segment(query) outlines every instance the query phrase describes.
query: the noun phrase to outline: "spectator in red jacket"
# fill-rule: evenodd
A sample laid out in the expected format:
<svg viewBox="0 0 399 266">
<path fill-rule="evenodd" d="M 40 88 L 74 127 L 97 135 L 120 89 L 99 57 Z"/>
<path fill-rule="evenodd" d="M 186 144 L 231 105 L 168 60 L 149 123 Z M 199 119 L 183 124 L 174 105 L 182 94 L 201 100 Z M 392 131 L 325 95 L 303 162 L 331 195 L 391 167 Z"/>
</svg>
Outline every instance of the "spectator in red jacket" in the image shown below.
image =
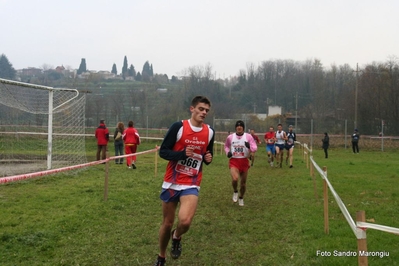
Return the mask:
<svg viewBox="0 0 399 266">
<path fill-rule="evenodd" d="M 129 121 L 128 123 L 128 127 L 124 132 L 122 137 L 124 141 L 125 147 L 125 153 L 126 155 L 136 153 L 137 149 L 137 145 L 141 144 L 140 143 L 140 138 L 137 130 L 133 127 L 134 125 L 133 121 Z M 131 168 L 136 169 L 136 165 L 135 164 L 136 160 L 136 156 L 134 155 L 135 156 L 130 156 L 126 158 L 128 168 L 130 169 Z"/>
<path fill-rule="evenodd" d="M 106 154 L 107 146 L 109 139 L 109 131 L 105 124 L 105 122 L 104 120 L 100 120 L 100 124 L 96 130 L 95 132 L 95 136 L 97 139 L 97 152 L 96 156 L 97 160 L 100 160 L 100 156 L 102 160 L 106 159 Z"/>
</svg>

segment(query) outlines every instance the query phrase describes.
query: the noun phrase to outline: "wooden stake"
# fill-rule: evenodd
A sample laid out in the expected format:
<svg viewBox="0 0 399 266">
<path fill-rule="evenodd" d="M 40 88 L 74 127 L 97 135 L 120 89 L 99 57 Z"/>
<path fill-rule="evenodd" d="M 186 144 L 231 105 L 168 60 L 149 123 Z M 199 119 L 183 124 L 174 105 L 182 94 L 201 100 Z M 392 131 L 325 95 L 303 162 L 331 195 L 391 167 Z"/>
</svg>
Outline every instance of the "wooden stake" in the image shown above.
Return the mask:
<svg viewBox="0 0 399 266">
<path fill-rule="evenodd" d="M 108 188 L 109 172 L 109 159 L 106 163 L 105 168 L 105 173 L 104 190 L 104 201 L 107 201 L 108 195 Z"/>
<path fill-rule="evenodd" d="M 158 163 L 157 164 L 158 158 L 158 147 L 157 145 L 155 146 L 157 150 L 156 150 L 155 154 L 155 158 L 154 163 L 155 161 L 154 165 L 155 163 L 154 172 L 154 176 L 157 177 L 157 173 Z"/>
<path fill-rule="evenodd" d="M 361 266 L 367 266 L 368 264 L 368 257 L 366 256 L 361 256 L 360 252 L 367 252 L 367 241 L 365 231 L 364 233 L 364 238 L 360 239 L 357 240 L 358 248 L 358 265 Z M 364 222 L 366 221 L 365 216 L 365 211 L 358 211 L 356 214 L 356 221 L 360 222 Z"/>
<path fill-rule="evenodd" d="M 329 224 L 328 207 L 328 187 L 326 179 L 323 179 L 323 186 L 324 204 L 324 230 L 326 234 L 329 234 Z M 327 168 L 325 165 L 323 168 L 323 171 L 327 177 Z"/>
<path fill-rule="evenodd" d="M 316 184 L 316 180 L 314 172 L 314 167 L 312 162 L 310 165 L 310 174 L 312 178 L 314 187 L 314 193 L 316 201 L 318 199 L 317 188 Z"/>
</svg>

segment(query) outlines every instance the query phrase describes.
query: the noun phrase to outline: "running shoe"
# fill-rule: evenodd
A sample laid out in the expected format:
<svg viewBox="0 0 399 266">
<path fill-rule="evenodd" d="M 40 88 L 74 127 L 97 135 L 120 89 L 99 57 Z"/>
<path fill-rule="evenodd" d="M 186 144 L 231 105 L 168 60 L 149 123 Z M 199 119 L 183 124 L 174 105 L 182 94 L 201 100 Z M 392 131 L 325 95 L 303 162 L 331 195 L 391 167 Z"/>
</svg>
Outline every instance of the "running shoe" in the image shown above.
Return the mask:
<svg viewBox="0 0 399 266">
<path fill-rule="evenodd" d="M 289 168 L 293 168 L 293 164 L 292 166 L 291 164 Z"/>
<path fill-rule="evenodd" d="M 239 206 L 244 206 L 244 200 L 242 199 L 237 200 L 239 201 Z"/>
<path fill-rule="evenodd" d="M 133 170 L 134 169 L 136 169 L 136 167 L 135 163 L 132 163 Z"/>
<path fill-rule="evenodd" d="M 233 199 L 232 197 L 233 202 L 237 202 L 238 200 L 238 192 L 234 192 L 233 195 Z"/>
<path fill-rule="evenodd" d="M 173 236 L 176 229 L 172 231 L 171 236 L 172 242 L 171 253 L 171 257 L 174 259 L 178 259 L 180 257 L 182 249 L 181 242 L 181 236 L 180 239 L 174 239 Z"/>
<path fill-rule="evenodd" d="M 164 266 L 166 265 L 166 261 L 165 258 L 160 258 L 159 255 L 156 261 L 153 266 Z"/>
</svg>

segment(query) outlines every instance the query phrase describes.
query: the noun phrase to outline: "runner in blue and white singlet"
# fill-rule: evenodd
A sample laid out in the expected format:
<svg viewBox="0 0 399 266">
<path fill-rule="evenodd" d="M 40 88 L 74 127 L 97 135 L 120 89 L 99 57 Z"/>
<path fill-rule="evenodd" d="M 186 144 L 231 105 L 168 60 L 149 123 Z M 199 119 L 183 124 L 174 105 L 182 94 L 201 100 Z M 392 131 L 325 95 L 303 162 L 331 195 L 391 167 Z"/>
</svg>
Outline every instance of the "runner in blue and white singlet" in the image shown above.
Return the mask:
<svg viewBox="0 0 399 266">
<path fill-rule="evenodd" d="M 275 142 L 276 150 L 276 159 L 277 163 L 276 167 L 277 167 L 279 163 L 281 169 L 282 166 L 284 149 L 285 145 L 285 141 L 287 140 L 286 134 L 282 129 L 282 124 L 278 124 L 276 134 L 276 144 Z"/>
</svg>

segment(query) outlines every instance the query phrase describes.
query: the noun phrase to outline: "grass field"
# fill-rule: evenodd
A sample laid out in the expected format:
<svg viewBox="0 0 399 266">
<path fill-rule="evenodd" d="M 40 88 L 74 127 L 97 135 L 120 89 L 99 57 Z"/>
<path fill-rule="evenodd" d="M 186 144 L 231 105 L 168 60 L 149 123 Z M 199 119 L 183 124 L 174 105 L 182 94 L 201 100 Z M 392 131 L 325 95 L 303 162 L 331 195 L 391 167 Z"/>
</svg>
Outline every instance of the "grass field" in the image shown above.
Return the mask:
<svg viewBox="0 0 399 266">
<path fill-rule="evenodd" d="M 104 187 L 105 165 L 100 165 L 72 174 L 58 174 L 0 186 L 0 265 L 152 265 L 158 252 L 158 231 L 161 220 L 161 204 L 159 196 L 166 161 L 159 158 L 158 175 L 154 176 L 154 153 L 139 156 L 136 170 L 127 169 L 125 165 L 110 164 L 108 201 L 104 201 Z M 183 253 L 179 260 L 168 259 L 167 265 L 357 265 L 357 257 L 334 256 L 334 251 L 357 251 L 357 240 L 330 193 L 329 197 L 330 233 L 324 234 L 323 213 L 322 180 L 316 173 L 318 195 L 314 195 L 313 182 L 302 156 L 297 148 L 294 157 L 294 168 L 290 169 L 284 165 L 282 169 L 271 168 L 267 164 L 263 145 L 257 153 L 255 164 L 250 170 L 244 208 L 231 202 L 232 190 L 226 156 L 215 155 L 213 163 L 204 167 L 204 176 L 199 199 L 199 206 L 191 228 L 183 238 Z M 354 218 L 357 210 L 365 210 L 367 219 L 373 219 L 375 223 L 399 228 L 399 180 L 398 155 L 394 152 L 362 152 L 356 155 L 347 150 L 330 150 L 330 158 L 325 160 L 321 150 L 315 150 L 313 155 L 319 166 L 328 166 L 328 178 Z M 388 252 L 389 256 L 368 258 L 370 265 L 399 265 L 399 236 L 369 229 L 367 233 L 369 251 Z M 156 143 L 142 143 L 138 151 L 153 149 Z M 316 255 L 318 251 L 331 252 L 331 256 Z M 94 145 L 88 144 L 91 157 L 95 152 Z"/>
</svg>

